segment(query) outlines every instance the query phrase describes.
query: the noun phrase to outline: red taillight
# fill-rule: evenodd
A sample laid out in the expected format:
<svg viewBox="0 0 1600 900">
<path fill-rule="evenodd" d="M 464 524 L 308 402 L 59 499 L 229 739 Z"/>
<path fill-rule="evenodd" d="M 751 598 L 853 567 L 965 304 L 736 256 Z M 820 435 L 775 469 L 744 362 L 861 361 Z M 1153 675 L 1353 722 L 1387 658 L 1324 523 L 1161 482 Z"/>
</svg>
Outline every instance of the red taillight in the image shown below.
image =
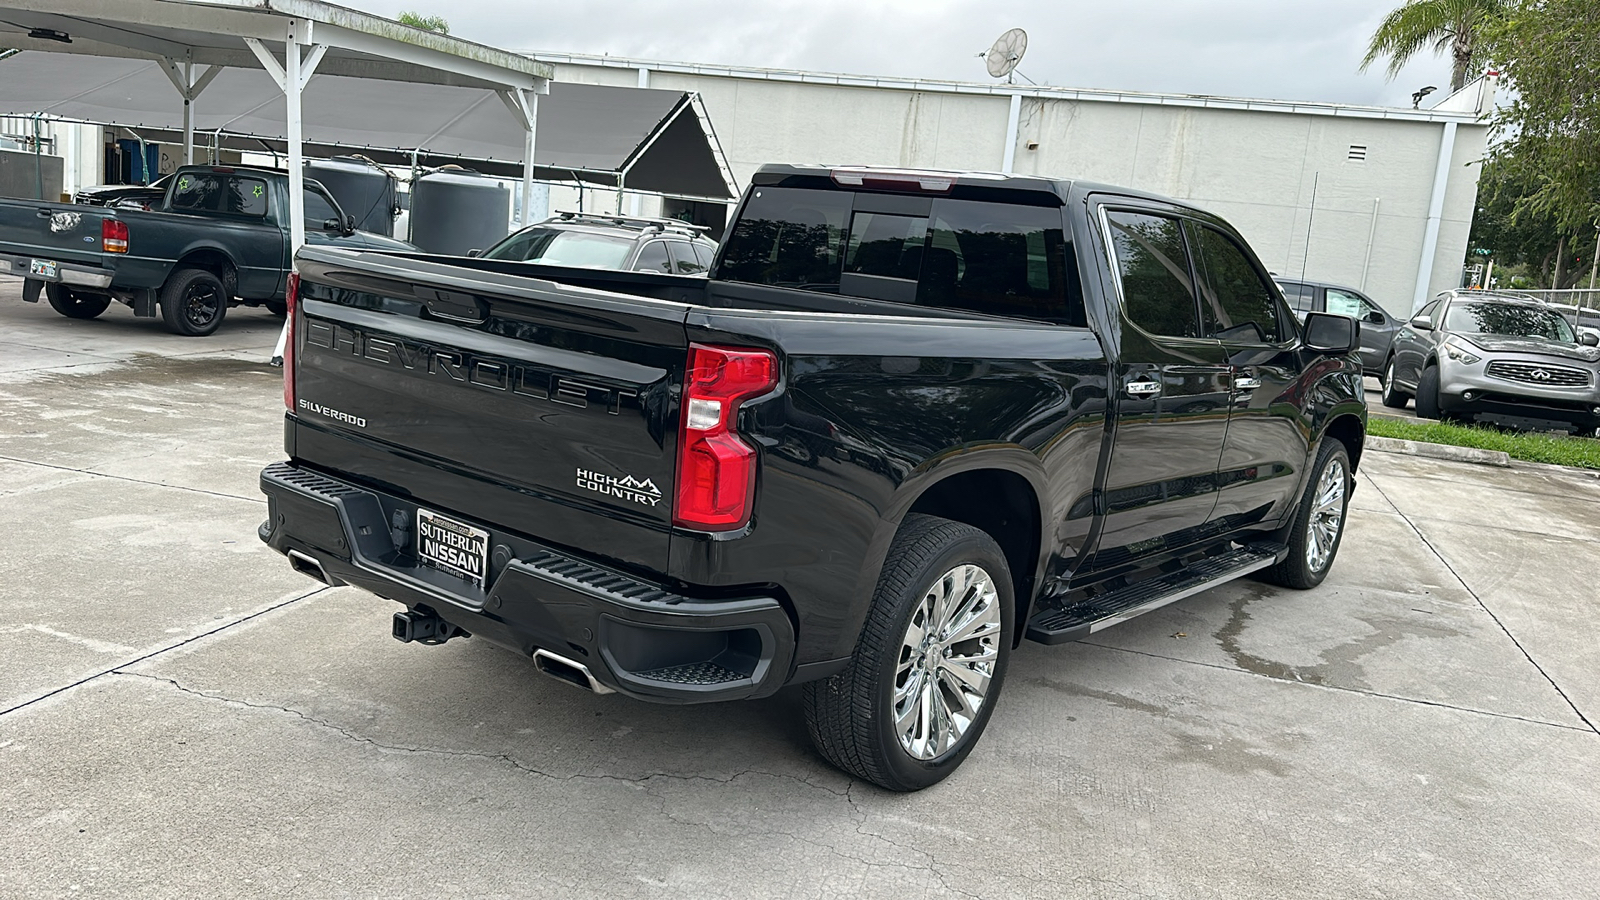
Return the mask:
<svg viewBox="0 0 1600 900">
<path fill-rule="evenodd" d="M 770 391 L 777 384 L 777 360 L 773 353 L 763 350 L 691 344 L 678 445 L 675 524 L 696 530 L 723 531 L 741 529 L 751 517 L 756 471 L 756 450 L 738 436 L 735 427 L 740 402 Z"/>
<path fill-rule="evenodd" d="M 286 408 L 292 412 L 295 408 L 296 399 L 294 366 L 295 326 L 297 303 L 297 297 L 300 281 L 300 277 L 296 271 L 291 271 L 288 277 L 286 293 L 286 310 L 285 339 L 282 359 L 284 383 L 283 395 Z"/>
<path fill-rule="evenodd" d="M 126 223 L 115 219 L 107 218 L 102 220 L 102 251 L 109 253 L 127 253 L 129 232 Z"/>
</svg>

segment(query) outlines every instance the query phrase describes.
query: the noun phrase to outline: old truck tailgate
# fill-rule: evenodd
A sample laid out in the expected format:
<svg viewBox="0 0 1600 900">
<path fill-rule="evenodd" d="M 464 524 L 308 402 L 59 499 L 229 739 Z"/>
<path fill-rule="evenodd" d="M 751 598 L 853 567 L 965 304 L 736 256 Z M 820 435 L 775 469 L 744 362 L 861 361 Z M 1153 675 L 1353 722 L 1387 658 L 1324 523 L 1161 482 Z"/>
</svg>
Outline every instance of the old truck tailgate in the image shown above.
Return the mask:
<svg viewBox="0 0 1600 900">
<path fill-rule="evenodd" d="M 295 462 L 412 499 L 420 506 L 446 515 L 471 513 L 471 522 L 606 556 L 621 566 L 664 573 L 667 563 L 679 391 L 686 361 L 685 305 L 461 268 L 443 263 L 308 246 L 296 257 L 300 281 L 291 367 L 294 393 L 287 443 Z"/>
<path fill-rule="evenodd" d="M 95 266 L 101 265 L 103 244 L 102 221 L 110 216 L 106 211 L 84 206 L 26 200 L 0 199 L 0 253 L 15 257 L 36 258 L 40 261 Z M 9 273 L 26 277 L 27 270 Z"/>
</svg>

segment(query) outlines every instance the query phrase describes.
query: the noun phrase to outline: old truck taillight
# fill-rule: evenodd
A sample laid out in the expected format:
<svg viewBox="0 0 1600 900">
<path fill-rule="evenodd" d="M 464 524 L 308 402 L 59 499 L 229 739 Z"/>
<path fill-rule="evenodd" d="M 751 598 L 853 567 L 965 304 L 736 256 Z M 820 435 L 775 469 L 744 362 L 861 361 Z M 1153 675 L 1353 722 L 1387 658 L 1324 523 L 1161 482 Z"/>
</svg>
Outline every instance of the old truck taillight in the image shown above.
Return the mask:
<svg viewBox="0 0 1600 900">
<path fill-rule="evenodd" d="M 291 271 L 288 277 L 286 293 L 286 331 L 282 358 L 284 385 L 284 401 L 287 409 L 292 412 L 295 408 L 296 399 L 294 366 L 295 324 L 300 277 L 297 271 Z"/>
<path fill-rule="evenodd" d="M 128 253 L 128 245 L 129 231 L 126 223 L 115 219 L 107 218 L 102 220 L 102 251 L 108 253 Z"/>
<path fill-rule="evenodd" d="M 774 354 L 765 350 L 691 344 L 678 445 L 674 524 L 702 531 L 737 530 L 748 523 L 752 510 L 757 462 L 757 452 L 736 433 L 735 425 L 740 402 L 769 391 L 777 384 L 777 361 Z"/>
</svg>

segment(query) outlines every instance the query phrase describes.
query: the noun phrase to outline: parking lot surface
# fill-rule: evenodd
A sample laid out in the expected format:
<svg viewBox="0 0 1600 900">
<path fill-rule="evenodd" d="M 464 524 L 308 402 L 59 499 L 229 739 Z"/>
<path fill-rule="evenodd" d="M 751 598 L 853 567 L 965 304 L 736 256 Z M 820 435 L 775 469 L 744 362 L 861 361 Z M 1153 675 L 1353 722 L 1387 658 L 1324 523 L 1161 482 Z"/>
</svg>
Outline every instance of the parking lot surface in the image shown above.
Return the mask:
<svg viewBox="0 0 1600 900">
<path fill-rule="evenodd" d="M 725 706 L 665 707 L 583 693 L 536 672 L 529 661 L 470 639 L 435 648 L 399 644 L 388 635 L 394 604 L 351 589 L 320 589 L 257 541 L 264 509 L 255 474 L 282 454 L 279 372 L 264 365 L 280 321 L 258 310 L 236 310 L 214 338 L 180 339 L 118 307 L 87 323 L 20 302 L 16 280 L 0 282 L 0 669 L 0 897 L 1153 897 L 1202 898 L 1593 897 L 1600 893 L 1600 640 L 1600 478 L 1546 467 L 1487 468 L 1371 452 L 1364 458 L 1343 549 L 1326 584 L 1306 593 L 1235 582 L 1063 648 L 1022 644 L 985 740 L 954 778 L 922 793 L 896 796 L 840 775 L 808 748 L 797 691 Z"/>
</svg>

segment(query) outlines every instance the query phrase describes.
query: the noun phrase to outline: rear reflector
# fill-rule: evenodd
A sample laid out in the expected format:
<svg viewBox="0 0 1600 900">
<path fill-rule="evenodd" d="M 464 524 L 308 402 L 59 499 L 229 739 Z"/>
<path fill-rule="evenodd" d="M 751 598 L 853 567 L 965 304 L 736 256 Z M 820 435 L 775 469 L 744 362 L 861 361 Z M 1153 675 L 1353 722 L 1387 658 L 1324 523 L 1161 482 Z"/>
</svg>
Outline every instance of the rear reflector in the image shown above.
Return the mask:
<svg viewBox="0 0 1600 900">
<path fill-rule="evenodd" d="M 674 522 L 680 526 L 703 531 L 737 530 L 748 524 L 752 511 L 758 453 L 738 435 L 735 426 L 741 401 L 772 391 L 778 380 L 776 355 L 766 350 L 691 344 L 683 406 L 683 417 L 679 435 Z"/>
<path fill-rule="evenodd" d="M 102 251 L 108 253 L 127 253 L 129 233 L 127 224 L 117 219 L 107 218 L 102 220 Z"/>
<path fill-rule="evenodd" d="M 294 359 L 295 337 L 295 325 L 300 277 L 297 271 L 291 271 L 288 277 L 286 293 L 286 330 L 282 362 L 283 366 L 284 390 L 283 394 L 286 407 L 291 413 L 295 408 L 296 397 Z"/>
</svg>

